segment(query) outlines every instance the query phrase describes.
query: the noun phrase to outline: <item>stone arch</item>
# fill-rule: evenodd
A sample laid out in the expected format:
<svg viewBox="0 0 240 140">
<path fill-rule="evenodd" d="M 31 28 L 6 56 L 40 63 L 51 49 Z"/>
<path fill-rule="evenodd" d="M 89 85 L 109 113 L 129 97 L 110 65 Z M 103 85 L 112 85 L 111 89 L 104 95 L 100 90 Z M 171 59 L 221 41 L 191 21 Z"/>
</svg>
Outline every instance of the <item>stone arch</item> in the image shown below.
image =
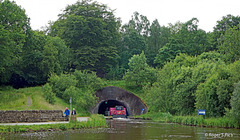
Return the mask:
<svg viewBox="0 0 240 140">
<path fill-rule="evenodd" d="M 146 113 L 148 108 L 147 109 L 147 105 L 138 97 L 132 93 L 118 87 L 110 86 L 97 91 L 95 94 L 98 98 L 99 99 L 96 105 L 91 111 L 91 113 L 96 114 L 103 114 L 104 110 L 106 110 L 107 107 L 113 107 L 117 105 L 121 105 L 125 107 L 127 110 L 127 114 L 130 116 L 135 115 L 139 115 L 142 113 Z"/>
</svg>

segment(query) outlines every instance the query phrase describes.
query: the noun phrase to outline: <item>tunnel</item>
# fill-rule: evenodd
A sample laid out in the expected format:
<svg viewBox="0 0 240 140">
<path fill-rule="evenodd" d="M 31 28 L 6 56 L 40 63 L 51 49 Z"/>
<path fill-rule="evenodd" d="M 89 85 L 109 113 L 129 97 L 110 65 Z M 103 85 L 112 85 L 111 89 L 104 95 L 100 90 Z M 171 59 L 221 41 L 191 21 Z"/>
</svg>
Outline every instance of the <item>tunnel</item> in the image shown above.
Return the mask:
<svg viewBox="0 0 240 140">
<path fill-rule="evenodd" d="M 108 100 L 104 101 L 99 104 L 98 113 L 99 114 L 107 115 L 105 113 L 105 111 L 109 111 L 110 108 L 117 106 L 124 106 L 122 107 L 126 108 L 126 113 L 128 117 L 128 112 L 127 108 L 124 104 L 124 103 L 121 102 L 116 100 Z"/>
<path fill-rule="evenodd" d="M 138 97 L 132 93 L 125 90 L 121 88 L 112 86 L 108 86 L 110 87 L 106 87 L 97 91 L 96 92 L 95 94 L 98 99 L 97 103 L 96 104 L 90 111 L 92 114 L 105 114 L 105 110 L 106 111 L 111 107 L 120 106 L 124 106 L 126 109 L 127 116 L 138 115 L 140 115 L 146 113 L 148 109 L 146 104 Z"/>
</svg>

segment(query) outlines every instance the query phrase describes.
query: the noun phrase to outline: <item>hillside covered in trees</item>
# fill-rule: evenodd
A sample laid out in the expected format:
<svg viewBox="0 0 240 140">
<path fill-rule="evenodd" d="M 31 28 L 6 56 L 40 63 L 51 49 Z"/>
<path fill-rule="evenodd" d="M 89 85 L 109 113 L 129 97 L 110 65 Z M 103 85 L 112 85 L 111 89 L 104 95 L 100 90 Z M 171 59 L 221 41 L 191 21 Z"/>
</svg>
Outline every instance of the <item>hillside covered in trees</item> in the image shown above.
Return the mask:
<svg viewBox="0 0 240 140">
<path fill-rule="evenodd" d="M 198 28 L 198 19 L 194 17 L 185 23 L 179 22 L 165 26 L 161 26 L 157 19 L 151 23 L 146 16 L 142 15 L 138 12 L 134 12 L 130 21 L 127 24 L 121 25 L 121 19 L 115 16 L 113 10 L 106 5 L 90 0 L 79 1 L 72 5 L 68 5 L 63 12 L 59 14 L 58 20 L 51 22 L 43 31 L 36 31 L 31 29 L 30 24 L 30 20 L 23 9 L 14 2 L 8 0 L 0 1 L 0 85 L 3 86 L 9 85 L 18 88 L 32 86 L 45 85 L 44 90 L 48 101 L 54 103 L 54 95 L 67 100 L 71 96 L 78 98 L 78 103 L 87 109 L 94 103 L 94 98 L 91 92 L 103 87 L 103 79 L 112 80 L 124 80 L 129 87 L 141 89 L 142 91 L 141 95 L 148 104 L 150 112 L 167 112 L 178 115 L 190 115 L 196 113 L 197 109 L 205 109 L 208 111 L 207 116 L 212 117 L 228 116 L 233 118 L 240 125 L 240 53 L 240 17 L 231 15 L 223 15 L 222 19 L 218 21 L 212 32 L 207 32 Z"/>
</svg>

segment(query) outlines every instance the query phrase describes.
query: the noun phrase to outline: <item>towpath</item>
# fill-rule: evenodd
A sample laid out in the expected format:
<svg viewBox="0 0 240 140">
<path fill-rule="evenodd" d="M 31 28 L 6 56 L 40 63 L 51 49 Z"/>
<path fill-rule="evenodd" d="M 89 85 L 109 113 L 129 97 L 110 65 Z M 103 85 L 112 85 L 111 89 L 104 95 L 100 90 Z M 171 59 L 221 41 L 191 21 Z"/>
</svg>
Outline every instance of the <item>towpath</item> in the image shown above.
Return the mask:
<svg viewBox="0 0 240 140">
<path fill-rule="evenodd" d="M 59 122 L 41 122 L 27 123 L 0 123 L 0 125 L 39 125 L 54 124 L 65 124 L 70 122 L 67 121 L 63 121 Z M 77 117 L 77 121 L 81 122 L 86 121 L 90 120 L 89 119 L 89 117 Z"/>
</svg>

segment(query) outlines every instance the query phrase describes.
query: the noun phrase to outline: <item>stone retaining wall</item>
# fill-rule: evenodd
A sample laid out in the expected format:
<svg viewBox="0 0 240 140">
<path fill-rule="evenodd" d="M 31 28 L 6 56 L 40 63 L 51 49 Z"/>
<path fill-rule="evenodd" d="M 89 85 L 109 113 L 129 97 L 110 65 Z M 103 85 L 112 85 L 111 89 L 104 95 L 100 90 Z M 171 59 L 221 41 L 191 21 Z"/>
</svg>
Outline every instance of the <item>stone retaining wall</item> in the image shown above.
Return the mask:
<svg viewBox="0 0 240 140">
<path fill-rule="evenodd" d="M 8 123 L 25 122 L 40 122 L 57 121 L 64 121 L 66 120 L 64 116 L 63 115 L 63 111 L 61 110 L 36 110 L 18 111 L 9 111 L 11 110 L 4 111 L 0 110 L 0 123 Z"/>
</svg>

